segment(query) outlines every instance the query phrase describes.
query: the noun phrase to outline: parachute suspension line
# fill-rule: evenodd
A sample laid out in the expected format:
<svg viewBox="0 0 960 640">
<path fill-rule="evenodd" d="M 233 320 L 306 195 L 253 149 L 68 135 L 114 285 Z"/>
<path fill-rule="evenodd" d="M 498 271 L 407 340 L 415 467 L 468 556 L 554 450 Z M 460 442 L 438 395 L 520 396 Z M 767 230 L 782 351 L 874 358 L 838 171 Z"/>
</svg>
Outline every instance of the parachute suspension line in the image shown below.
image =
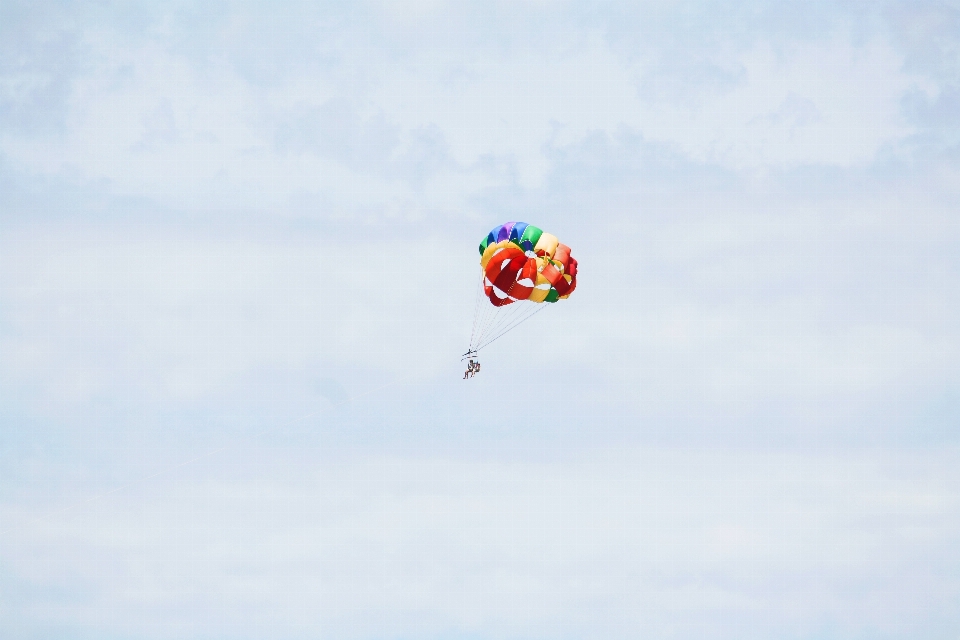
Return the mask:
<svg viewBox="0 0 960 640">
<path fill-rule="evenodd" d="M 503 321 L 489 331 L 483 342 L 488 343 L 494 339 L 510 331 L 524 322 L 537 312 L 543 309 L 543 304 L 521 306 L 523 307 L 509 317 L 505 317 Z"/>
<path fill-rule="evenodd" d="M 491 309 L 485 305 L 486 316 L 481 328 L 471 345 L 471 349 L 478 349 L 489 344 L 518 326 L 540 311 L 554 303 L 524 304 L 522 300 L 514 303 L 512 308 L 505 310 L 501 307 L 490 305 Z"/>
<path fill-rule="evenodd" d="M 526 303 L 522 302 L 513 303 L 516 305 L 507 313 L 503 314 L 488 330 L 486 336 L 495 335 L 503 328 L 510 325 L 519 318 L 532 313 L 539 309 L 542 304 L 549 304 L 547 303 Z"/>
<path fill-rule="evenodd" d="M 501 311 L 487 327 L 480 339 L 481 342 L 485 337 L 496 333 L 502 327 L 510 323 L 525 312 L 531 303 L 524 304 L 521 302 L 515 302 L 506 309 Z"/>
<path fill-rule="evenodd" d="M 475 350 L 477 345 L 481 342 L 488 329 L 498 316 L 501 308 L 493 305 L 488 302 L 484 287 L 486 275 L 482 271 L 478 291 L 478 307 L 475 311 L 475 321 L 476 329 L 471 338 L 470 348 Z"/>
<path fill-rule="evenodd" d="M 471 350 L 475 347 L 474 340 L 478 326 L 478 323 L 480 315 L 478 312 L 480 309 L 481 300 L 485 298 L 483 285 L 485 275 L 482 269 L 475 297 L 475 304 L 473 322 L 470 341 L 469 345 Z"/>
<path fill-rule="evenodd" d="M 481 303 L 482 309 L 482 318 L 480 327 L 476 339 L 477 343 L 481 342 L 491 326 L 495 323 L 503 311 L 503 307 L 497 307 L 492 304 L 487 304 L 488 300 Z M 484 299 L 486 297 L 484 292 Z"/>
<path fill-rule="evenodd" d="M 529 302 L 522 301 L 520 302 L 514 303 L 514 307 L 507 313 L 497 320 L 499 321 L 491 327 L 488 333 L 494 333 L 504 326 L 512 322 L 513 320 L 539 306 Z"/>
<path fill-rule="evenodd" d="M 486 320 L 477 338 L 477 344 L 481 342 L 501 325 L 505 319 L 510 319 L 519 313 L 524 305 L 515 302 L 510 305 L 506 305 L 498 307 L 491 304 L 487 310 Z"/>
<path fill-rule="evenodd" d="M 498 334 L 488 339 L 477 346 L 477 350 L 488 346 L 510 331 L 517 326 L 528 320 L 545 309 L 549 303 L 541 303 L 533 312 L 528 314 L 516 321 Z"/>
</svg>

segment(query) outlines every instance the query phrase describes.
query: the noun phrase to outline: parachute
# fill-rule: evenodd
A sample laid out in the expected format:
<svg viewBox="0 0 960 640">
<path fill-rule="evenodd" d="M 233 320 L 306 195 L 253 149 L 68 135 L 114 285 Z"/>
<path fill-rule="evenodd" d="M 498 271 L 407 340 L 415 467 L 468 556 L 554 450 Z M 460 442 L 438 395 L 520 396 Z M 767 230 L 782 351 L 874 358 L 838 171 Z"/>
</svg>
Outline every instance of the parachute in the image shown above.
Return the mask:
<svg viewBox="0 0 960 640">
<path fill-rule="evenodd" d="M 493 229 L 479 245 L 481 271 L 469 351 L 464 356 L 473 355 L 551 304 L 569 297 L 576 288 L 577 262 L 571 255 L 571 248 L 559 242 L 557 237 L 525 222 L 508 222 Z"/>
</svg>

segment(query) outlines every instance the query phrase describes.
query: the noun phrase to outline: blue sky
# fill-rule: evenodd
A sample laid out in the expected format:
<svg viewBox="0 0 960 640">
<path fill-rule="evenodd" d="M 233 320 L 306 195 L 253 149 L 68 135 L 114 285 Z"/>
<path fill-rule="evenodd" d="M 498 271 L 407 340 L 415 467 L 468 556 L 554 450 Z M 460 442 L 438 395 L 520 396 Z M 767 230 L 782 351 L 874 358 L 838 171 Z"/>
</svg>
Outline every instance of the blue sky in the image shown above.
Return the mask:
<svg viewBox="0 0 960 640">
<path fill-rule="evenodd" d="M 957 3 L 531 2 L 285 3 L 0 3 L 0 634 L 5 638 L 949 638 L 960 625 L 960 302 L 960 120 L 960 7 Z M 580 262 L 578 291 L 488 349 L 480 376 L 464 383 L 459 358 L 470 336 L 479 239 L 506 220 L 527 220 L 560 236 Z"/>
</svg>

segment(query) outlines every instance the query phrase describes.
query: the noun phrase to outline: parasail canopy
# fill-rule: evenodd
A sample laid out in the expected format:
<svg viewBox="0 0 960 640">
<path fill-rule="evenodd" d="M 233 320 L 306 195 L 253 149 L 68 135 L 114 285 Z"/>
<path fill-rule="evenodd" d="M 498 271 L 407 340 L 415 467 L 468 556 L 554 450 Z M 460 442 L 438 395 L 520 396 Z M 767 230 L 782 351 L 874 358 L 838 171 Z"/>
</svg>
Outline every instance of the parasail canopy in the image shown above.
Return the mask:
<svg viewBox="0 0 960 640">
<path fill-rule="evenodd" d="M 545 307 L 542 303 L 553 303 L 569 297 L 577 286 L 577 261 L 571 255 L 571 249 L 555 236 L 525 222 L 508 222 L 491 230 L 479 245 L 481 273 L 481 280 L 469 353 L 477 351 L 511 330 Z M 508 305 L 516 305 L 505 313 L 500 310 Z"/>
</svg>

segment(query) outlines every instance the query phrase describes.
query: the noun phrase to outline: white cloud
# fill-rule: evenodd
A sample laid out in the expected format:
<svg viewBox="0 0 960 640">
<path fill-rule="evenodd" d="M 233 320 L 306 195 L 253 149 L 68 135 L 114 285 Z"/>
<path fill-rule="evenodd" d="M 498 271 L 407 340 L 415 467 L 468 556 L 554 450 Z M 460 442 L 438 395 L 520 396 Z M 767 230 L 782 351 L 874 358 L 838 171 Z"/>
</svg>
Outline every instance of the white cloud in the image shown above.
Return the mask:
<svg viewBox="0 0 960 640">
<path fill-rule="evenodd" d="M 351 31 L 266 84 L 246 77 L 243 59 L 225 53 L 245 41 L 243 22 L 225 21 L 216 37 L 226 49 L 202 59 L 161 39 L 131 40 L 105 29 L 90 30 L 84 41 L 96 63 L 72 80 L 63 137 L 39 139 L 9 133 L 0 140 L 4 154 L 31 170 L 103 182 L 111 193 L 144 196 L 176 207 L 195 209 L 252 207 L 281 212 L 296 194 L 310 194 L 323 204 L 323 215 L 352 214 L 372 208 L 402 215 L 424 209 L 462 211 L 487 186 L 534 188 L 542 185 L 553 164 L 545 150 L 580 141 L 593 132 L 613 133 L 625 127 L 671 146 L 694 159 L 750 170 L 779 164 L 818 163 L 845 165 L 867 162 L 914 131 L 900 116 L 901 99 L 907 89 L 934 86 L 903 71 L 903 56 L 878 36 L 859 43 L 839 31 L 827 41 L 757 42 L 751 49 L 721 48 L 710 64 L 740 70 L 731 83 L 696 85 L 692 94 L 662 93 L 655 88 L 677 69 L 640 45 L 636 59 L 614 49 L 598 30 L 563 23 L 528 43 L 512 33 L 508 46 L 498 47 L 481 38 L 469 46 L 454 46 L 456 33 L 477 38 L 463 17 L 425 7 L 431 28 L 452 30 L 446 37 L 416 40 L 394 24 L 383 41 L 350 40 Z M 432 128 L 445 161 L 425 168 L 428 184 L 443 184 L 422 191 L 405 177 L 420 132 Z M 282 152 L 275 141 L 293 113 L 322 134 L 296 153 Z M 357 120 L 337 136 L 345 120 L 323 121 L 335 103 Z M 506 173 L 484 168 L 489 158 L 510 164 Z M 359 145 L 360 155 L 337 155 L 344 143 Z M 4 81 L 18 87 L 22 73 Z M 319 64 L 324 55 L 334 55 L 335 63 Z M 254 49 L 269 57 L 271 48 Z"/>
<path fill-rule="evenodd" d="M 736 56 L 743 70 L 740 81 L 716 91 L 705 91 L 683 100 L 649 100 L 644 103 L 644 132 L 650 139 L 670 143 L 694 159 L 747 169 L 795 163 L 845 165 L 871 162 L 887 146 L 894 147 L 915 130 L 900 114 L 902 95 L 921 79 L 905 70 L 903 55 L 879 37 L 856 44 L 847 34 L 836 34 L 828 41 L 787 42 L 777 45 L 764 41 Z"/>
<path fill-rule="evenodd" d="M 70 599 L 47 620 L 69 625 L 93 615 L 103 632 L 151 637 L 175 628 L 179 637 L 325 634 L 342 638 L 474 634 L 499 637 L 555 637 L 560 634 L 625 638 L 674 631 L 720 638 L 719 620 L 751 637 L 811 632 L 826 623 L 839 635 L 895 631 L 902 616 L 916 616 L 924 601 L 958 593 L 956 580 L 928 575 L 925 568 L 950 557 L 957 541 L 956 453 L 808 455 L 675 449 L 601 450 L 541 463 L 422 457 L 320 457 L 270 449 L 238 452 L 232 448 L 213 459 L 128 489 L 38 525 L 30 520 L 55 506 L 33 494 L 3 505 L 4 519 L 15 528 L 4 536 L 7 589 L 36 584 L 67 590 L 90 584 L 85 602 Z M 892 597 L 906 579 L 918 590 L 913 597 Z M 32 620 L 39 612 L 7 610 L 21 624 Z M 936 622 L 913 621 L 916 633 L 936 632 Z"/>
<path fill-rule="evenodd" d="M 308 367 L 376 369 L 388 374 L 435 371 L 440 362 L 453 361 L 468 336 L 475 284 L 474 261 L 461 259 L 464 251 L 423 237 L 401 243 L 384 239 L 364 240 L 361 226 L 354 237 L 334 240 L 255 242 L 243 234 L 213 242 L 180 234 L 166 240 L 100 234 L 47 236 L 7 245 L 0 262 L 6 272 L 19 274 L 18 287 L 5 291 L 6 319 L 15 330 L 3 336 L 5 358 L 0 368 L 21 384 L 41 384 L 40 398 L 79 401 L 127 388 L 180 401 L 220 395 L 252 371 L 275 367 L 298 370 Z M 413 361 L 399 356 L 411 351 L 419 353 Z"/>
</svg>

